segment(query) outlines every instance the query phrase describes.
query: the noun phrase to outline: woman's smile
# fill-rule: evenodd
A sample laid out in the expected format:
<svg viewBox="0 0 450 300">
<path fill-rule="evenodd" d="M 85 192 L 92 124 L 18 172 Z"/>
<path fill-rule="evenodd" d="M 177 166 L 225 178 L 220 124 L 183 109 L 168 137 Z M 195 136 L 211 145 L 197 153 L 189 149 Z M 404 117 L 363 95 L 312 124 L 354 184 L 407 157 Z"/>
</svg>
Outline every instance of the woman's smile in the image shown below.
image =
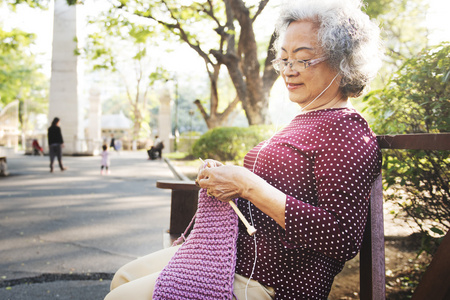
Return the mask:
<svg viewBox="0 0 450 300">
<path fill-rule="evenodd" d="M 286 86 L 288 90 L 295 90 L 305 85 L 302 83 L 292 83 L 286 82 Z"/>
</svg>

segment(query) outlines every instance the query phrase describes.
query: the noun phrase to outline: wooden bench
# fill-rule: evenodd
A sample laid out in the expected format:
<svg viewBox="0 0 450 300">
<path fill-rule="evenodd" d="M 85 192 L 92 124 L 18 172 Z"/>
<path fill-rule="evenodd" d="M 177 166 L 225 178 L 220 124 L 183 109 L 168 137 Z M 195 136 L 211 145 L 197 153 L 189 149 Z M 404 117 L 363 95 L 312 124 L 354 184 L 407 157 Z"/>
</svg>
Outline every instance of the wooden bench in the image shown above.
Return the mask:
<svg viewBox="0 0 450 300">
<path fill-rule="evenodd" d="M 383 198 L 382 177 L 380 175 L 373 184 L 371 195 L 369 213 L 360 254 L 360 299 L 365 300 L 384 300 L 386 295 L 385 286 L 385 255 L 383 209 Z M 193 181 L 157 181 L 157 187 L 172 190 L 170 234 L 181 234 L 189 224 L 195 213 L 198 201 L 198 188 Z M 443 134 L 415 134 L 393 135 L 378 135 L 377 139 L 381 149 L 400 149 L 423 150 L 450 150 L 450 134 L 445 133 Z M 440 255 L 445 259 L 445 255 Z M 420 290 L 428 290 L 424 288 Z"/>
<path fill-rule="evenodd" d="M 364 234 L 363 241 L 360 253 L 360 299 L 364 300 L 367 299 L 372 300 L 385 299 L 385 263 L 384 240 L 383 205 L 383 196 L 382 179 L 381 175 L 375 182 L 372 188 L 371 195 L 371 200 L 368 220 Z M 450 150 L 450 134 L 446 133 L 440 134 L 413 134 L 391 135 L 378 135 L 377 139 L 381 149 L 398 149 L 421 150 Z"/>
</svg>

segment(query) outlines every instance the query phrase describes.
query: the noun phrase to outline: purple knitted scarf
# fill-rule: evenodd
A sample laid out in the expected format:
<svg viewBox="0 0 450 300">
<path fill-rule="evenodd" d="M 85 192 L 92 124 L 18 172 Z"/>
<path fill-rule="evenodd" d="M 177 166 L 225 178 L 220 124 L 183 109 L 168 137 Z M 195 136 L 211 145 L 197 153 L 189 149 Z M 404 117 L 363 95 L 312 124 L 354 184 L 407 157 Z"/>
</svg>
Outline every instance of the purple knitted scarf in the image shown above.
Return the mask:
<svg viewBox="0 0 450 300">
<path fill-rule="evenodd" d="M 156 282 L 153 299 L 177 299 L 181 300 L 190 299 L 209 299 L 213 300 L 222 299 L 232 299 L 233 291 L 233 284 L 236 260 L 236 245 L 238 233 L 238 217 L 229 204 L 220 201 L 213 197 L 207 196 L 205 189 L 200 189 L 198 207 L 194 227 L 186 240 L 171 259 L 168 264 L 161 272 Z"/>
</svg>

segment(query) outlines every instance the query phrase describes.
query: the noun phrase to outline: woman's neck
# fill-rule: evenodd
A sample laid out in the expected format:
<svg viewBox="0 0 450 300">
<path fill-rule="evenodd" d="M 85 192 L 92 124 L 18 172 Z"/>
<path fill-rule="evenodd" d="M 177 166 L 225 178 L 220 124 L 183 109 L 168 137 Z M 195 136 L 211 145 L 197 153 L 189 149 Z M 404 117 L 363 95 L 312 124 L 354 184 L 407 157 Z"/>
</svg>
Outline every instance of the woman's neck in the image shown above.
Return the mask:
<svg viewBox="0 0 450 300">
<path fill-rule="evenodd" d="M 323 104 L 322 105 L 310 107 L 311 108 L 302 109 L 302 113 L 306 113 L 312 111 L 327 109 L 334 108 L 342 108 L 351 107 L 351 103 L 348 100 L 348 98 L 335 98 Z"/>
</svg>

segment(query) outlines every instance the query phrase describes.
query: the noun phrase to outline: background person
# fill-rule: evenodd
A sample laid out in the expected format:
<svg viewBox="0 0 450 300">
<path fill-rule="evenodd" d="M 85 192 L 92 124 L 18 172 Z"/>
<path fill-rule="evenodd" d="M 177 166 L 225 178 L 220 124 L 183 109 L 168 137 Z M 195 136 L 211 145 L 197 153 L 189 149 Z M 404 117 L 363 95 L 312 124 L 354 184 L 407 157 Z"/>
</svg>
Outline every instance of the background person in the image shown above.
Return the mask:
<svg viewBox="0 0 450 300">
<path fill-rule="evenodd" d="M 38 139 L 33 139 L 32 143 L 33 155 L 38 155 L 43 156 L 44 152 L 43 154 L 43 150 L 42 148 L 37 140 Z"/>
<path fill-rule="evenodd" d="M 50 172 L 53 172 L 53 165 L 55 157 L 57 158 L 61 171 L 67 170 L 62 163 L 62 147 L 64 146 L 64 142 L 59 124 L 60 124 L 60 119 L 57 117 L 55 117 L 52 122 L 51 125 L 48 129 L 48 135 L 47 133 L 49 147 L 50 165 Z"/>
<path fill-rule="evenodd" d="M 113 150 L 117 151 L 116 145 L 116 141 L 114 136 L 115 135 L 111 134 L 111 138 L 110 142 L 109 147 L 115 149 Z"/>
<path fill-rule="evenodd" d="M 158 135 L 156 137 L 155 135 L 155 140 L 153 146 L 148 150 L 147 151 L 149 158 L 147 159 L 152 160 L 153 160 L 157 158 L 162 158 L 162 151 L 164 147 L 163 141 L 160 139 Z"/>
<path fill-rule="evenodd" d="M 234 288 L 234 292 L 239 299 L 327 299 L 334 278 L 342 269 L 346 261 L 354 257 L 359 251 L 367 218 L 371 186 L 381 170 L 381 154 L 375 136 L 362 116 L 349 105 L 348 98 L 360 96 L 380 67 L 379 42 L 379 30 L 361 10 L 361 2 L 350 0 L 295 0 L 283 2 L 278 26 L 277 59 L 273 61 L 274 68 L 280 72 L 289 94 L 289 99 L 303 109 L 286 127 L 252 149 L 245 158 L 243 167 L 228 165 L 212 160 L 206 160 L 210 167 L 200 169 L 197 179 L 199 186 L 222 202 L 236 198 L 239 209 L 258 231 L 254 236 L 249 236 L 244 226 L 239 222 Z M 122 267 L 114 276 L 111 286 L 112 290 L 105 299 L 151 299 L 158 272 L 170 259 L 176 249 L 168 248 L 138 259 Z M 246 283 L 257 289 L 247 287 Z"/>
<path fill-rule="evenodd" d="M 110 156 L 108 151 L 108 147 L 105 145 L 103 145 L 102 148 L 103 150 L 101 154 L 101 175 L 106 174 L 110 174 Z"/>
</svg>

